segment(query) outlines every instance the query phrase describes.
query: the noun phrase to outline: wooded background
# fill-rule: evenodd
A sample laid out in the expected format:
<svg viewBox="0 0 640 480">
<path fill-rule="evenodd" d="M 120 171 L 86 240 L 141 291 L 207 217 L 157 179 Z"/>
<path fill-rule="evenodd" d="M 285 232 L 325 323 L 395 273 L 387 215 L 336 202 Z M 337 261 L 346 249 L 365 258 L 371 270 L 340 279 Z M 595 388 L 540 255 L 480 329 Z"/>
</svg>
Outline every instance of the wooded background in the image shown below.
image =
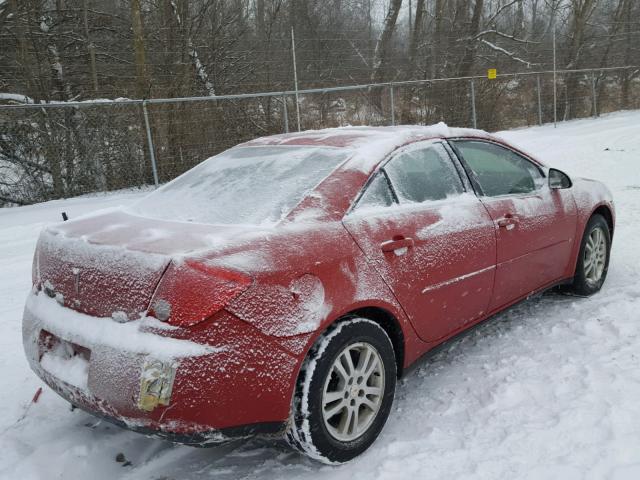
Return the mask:
<svg viewBox="0 0 640 480">
<path fill-rule="evenodd" d="M 470 126 L 469 76 L 486 75 L 487 68 L 520 75 L 475 83 L 478 127 L 493 130 L 538 122 L 536 97 L 540 92 L 544 121 L 553 121 L 552 74 L 526 75 L 533 72 L 550 72 L 554 66 L 554 31 L 557 67 L 561 72 L 555 82 L 558 89 L 556 113 L 559 121 L 619 109 L 640 107 L 640 0 L 54 0 L 0 0 L 0 205 L 14 205 L 86 193 L 148 184 L 153 181 L 142 111 L 139 104 L 97 103 L 95 99 L 152 99 L 293 90 L 292 35 L 294 31 L 299 89 L 374 83 L 459 78 L 455 80 L 396 85 L 391 105 L 389 87 L 302 95 L 300 103 L 302 129 L 351 124 L 388 124 L 392 107 L 397 123 L 431 123 L 443 120 L 452 125 Z M 167 181 L 207 157 L 246 139 L 283 131 L 284 103 L 280 95 L 253 99 L 149 104 L 150 129 L 155 145 L 160 181 Z M 91 101 L 87 106 L 51 108 L 51 102 Z M 286 97 L 290 127 L 295 128 L 295 107 L 291 96 Z M 630 68 L 573 72 L 577 70 L 623 66 Z"/>
</svg>

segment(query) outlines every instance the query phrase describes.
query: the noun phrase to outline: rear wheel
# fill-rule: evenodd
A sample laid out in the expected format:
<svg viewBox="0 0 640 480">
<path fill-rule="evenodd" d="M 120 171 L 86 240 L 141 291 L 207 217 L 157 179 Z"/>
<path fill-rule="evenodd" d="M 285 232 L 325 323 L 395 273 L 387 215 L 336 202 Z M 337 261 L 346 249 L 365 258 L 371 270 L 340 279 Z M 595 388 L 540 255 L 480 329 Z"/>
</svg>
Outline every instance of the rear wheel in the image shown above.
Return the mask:
<svg viewBox="0 0 640 480">
<path fill-rule="evenodd" d="M 291 423 L 287 436 L 288 443 L 296 449 L 309 456 L 325 463 L 341 463 L 350 460 L 366 450 L 375 440 L 386 422 L 393 400 L 396 381 L 396 364 L 392 343 L 385 331 L 375 322 L 358 318 L 340 322 L 317 341 L 304 363 L 297 386 L 293 404 Z"/>
<path fill-rule="evenodd" d="M 583 237 L 580 249 L 573 282 L 569 287 L 568 290 L 575 294 L 588 296 L 598 292 L 601 288 L 606 278 L 609 262 L 611 243 L 611 238 L 607 222 L 600 214 L 594 214 L 587 224 Z"/>
</svg>

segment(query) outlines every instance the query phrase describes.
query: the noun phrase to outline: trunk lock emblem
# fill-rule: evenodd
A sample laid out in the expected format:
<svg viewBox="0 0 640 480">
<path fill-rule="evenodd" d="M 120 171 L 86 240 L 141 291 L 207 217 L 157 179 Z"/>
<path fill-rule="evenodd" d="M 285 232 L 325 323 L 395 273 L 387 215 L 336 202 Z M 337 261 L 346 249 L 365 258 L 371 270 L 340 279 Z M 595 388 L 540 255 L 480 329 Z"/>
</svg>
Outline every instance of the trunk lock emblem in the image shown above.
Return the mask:
<svg viewBox="0 0 640 480">
<path fill-rule="evenodd" d="M 81 269 L 73 267 L 72 271 L 74 278 L 74 287 L 76 296 L 80 295 L 79 294 L 79 286 L 80 274 L 80 270 Z"/>
</svg>

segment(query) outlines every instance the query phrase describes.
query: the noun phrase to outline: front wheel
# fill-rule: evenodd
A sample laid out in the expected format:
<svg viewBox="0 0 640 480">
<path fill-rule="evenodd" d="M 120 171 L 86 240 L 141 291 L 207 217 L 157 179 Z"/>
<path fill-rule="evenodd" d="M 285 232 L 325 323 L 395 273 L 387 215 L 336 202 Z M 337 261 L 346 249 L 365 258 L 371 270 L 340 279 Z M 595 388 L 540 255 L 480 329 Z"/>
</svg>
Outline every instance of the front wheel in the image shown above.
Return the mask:
<svg viewBox="0 0 640 480">
<path fill-rule="evenodd" d="M 311 350 L 302 368 L 293 403 L 290 425 L 287 435 L 287 442 L 297 450 L 319 461 L 332 464 L 346 462 L 363 452 L 374 442 L 385 424 L 393 402 L 396 382 L 396 364 L 393 346 L 386 332 L 376 323 L 367 319 L 355 318 L 338 323 L 319 339 Z"/>
<path fill-rule="evenodd" d="M 611 237 L 607 222 L 601 215 L 595 214 L 590 219 L 585 229 L 580 249 L 573 282 L 569 287 L 569 291 L 576 294 L 586 296 L 594 294 L 600 290 L 605 280 L 608 269 L 611 245 Z"/>
</svg>

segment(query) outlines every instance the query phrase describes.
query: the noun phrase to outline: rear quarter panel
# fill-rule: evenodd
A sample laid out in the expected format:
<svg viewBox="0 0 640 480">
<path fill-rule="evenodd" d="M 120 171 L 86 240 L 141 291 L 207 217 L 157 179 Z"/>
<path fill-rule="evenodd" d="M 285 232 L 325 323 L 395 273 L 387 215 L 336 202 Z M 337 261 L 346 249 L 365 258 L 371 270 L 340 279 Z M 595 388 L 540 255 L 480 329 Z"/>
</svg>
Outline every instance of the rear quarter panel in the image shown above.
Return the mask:
<svg viewBox="0 0 640 480">
<path fill-rule="evenodd" d="M 228 305 L 226 310 L 267 335 L 275 338 L 290 351 L 303 359 L 311 345 L 328 326 L 353 310 L 365 307 L 383 308 L 397 319 L 405 339 L 406 361 L 414 358 L 422 352 L 423 346 L 394 296 L 339 221 L 328 222 L 292 223 L 279 228 L 248 245 L 233 247 L 236 250 L 208 261 L 214 264 L 250 273 L 254 280 L 252 286 Z"/>
<path fill-rule="evenodd" d="M 250 273 L 254 280 L 250 288 L 232 301 L 225 309 L 225 313 L 238 319 L 271 343 L 271 353 L 264 349 L 254 352 L 255 348 L 241 341 L 237 345 L 229 345 L 229 351 L 235 350 L 258 370 L 277 371 L 277 381 L 268 375 L 249 372 L 247 378 L 240 380 L 239 391 L 259 395 L 263 386 L 274 391 L 270 418 L 286 418 L 300 369 L 309 350 L 320 335 L 333 323 L 356 309 L 367 307 L 377 307 L 385 310 L 397 320 L 404 338 L 404 366 L 410 364 L 426 350 L 425 345 L 417 336 L 398 302 L 339 221 L 304 224 L 296 223 L 273 230 L 272 234 L 254 240 L 251 244 L 234 246 L 234 250 L 204 262 Z M 214 319 L 209 327 L 206 321 L 196 327 L 207 336 L 215 335 L 234 339 L 234 335 L 226 336 L 223 331 L 213 332 Z M 281 352 L 293 361 L 268 367 L 260 361 L 269 357 L 279 358 Z"/>
</svg>

